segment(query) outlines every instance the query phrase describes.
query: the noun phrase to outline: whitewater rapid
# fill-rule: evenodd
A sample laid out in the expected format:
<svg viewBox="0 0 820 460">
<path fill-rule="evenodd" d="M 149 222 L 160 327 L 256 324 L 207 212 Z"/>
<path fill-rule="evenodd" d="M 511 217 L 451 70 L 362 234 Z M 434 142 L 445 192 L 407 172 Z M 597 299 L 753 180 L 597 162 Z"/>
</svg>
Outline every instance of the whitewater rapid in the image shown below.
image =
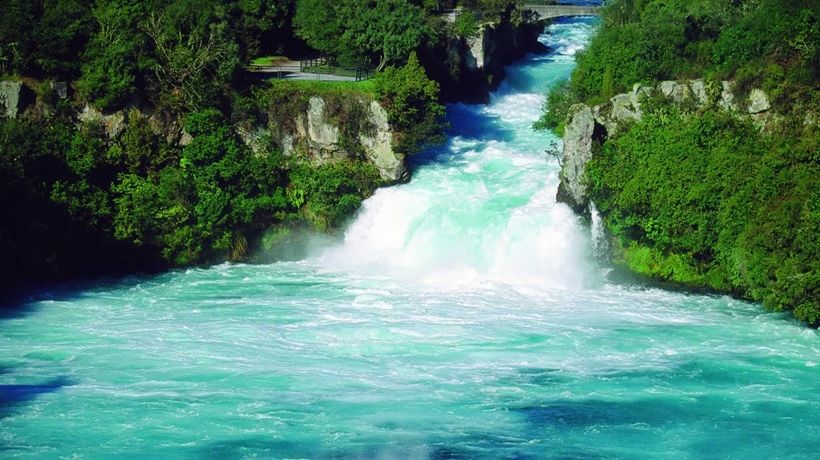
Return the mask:
<svg viewBox="0 0 820 460">
<path fill-rule="evenodd" d="M 567 207 L 555 203 L 559 167 L 555 159 L 547 159 L 545 149 L 552 143 L 561 141 L 553 133 L 532 131 L 532 123 L 540 117 L 547 88 L 566 77 L 574 62 L 573 57 L 592 32 L 590 24 L 553 25 L 553 35 L 542 37 L 554 50 L 549 56 L 532 56 L 523 63 L 508 69 L 508 76 L 486 105 L 455 104 L 448 107 L 448 119 L 453 125 L 446 144 L 423 155 L 416 163 L 413 179 L 409 184 L 380 190 L 367 201 L 346 233 L 343 244 L 326 252 L 319 259 L 323 268 L 382 275 L 439 287 L 483 287 L 496 283 L 544 288 L 580 289 L 600 284 L 599 270 L 590 259 L 590 234 Z"/>
<path fill-rule="evenodd" d="M 570 75 L 576 54 L 588 41 L 596 20 L 578 19 L 555 22 L 541 38 L 554 52 L 525 59 L 509 68 L 506 80 L 486 105 L 451 105 L 447 111 L 452 127 L 447 143 L 416 158 L 411 183 L 380 190 L 363 205 L 340 241 L 299 261 L 259 265 L 230 264 L 39 292 L 0 322 L 0 458 L 352 458 L 403 459 L 508 458 L 674 458 L 813 459 L 820 450 L 820 345 L 818 333 L 752 304 L 722 296 L 694 295 L 608 282 L 592 256 L 592 231 L 555 200 L 558 166 L 543 151 L 556 136 L 532 131 L 549 85 Z"/>
</svg>

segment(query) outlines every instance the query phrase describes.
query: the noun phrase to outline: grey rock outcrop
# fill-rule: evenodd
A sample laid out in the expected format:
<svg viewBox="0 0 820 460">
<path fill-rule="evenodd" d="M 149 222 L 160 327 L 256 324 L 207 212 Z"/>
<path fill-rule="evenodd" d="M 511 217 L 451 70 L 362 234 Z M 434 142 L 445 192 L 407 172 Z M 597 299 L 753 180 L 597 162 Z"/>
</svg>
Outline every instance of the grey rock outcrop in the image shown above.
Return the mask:
<svg viewBox="0 0 820 460">
<path fill-rule="evenodd" d="M 694 96 L 694 85 L 681 84 L 675 81 L 663 81 L 658 85 L 658 89 L 663 96 L 672 100 L 677 103 L 682 103 L 687 99 Z M 705 87 L 702 91 L 704 100 L 705 100 Z M 703 84 L 702 79 L 699 84 Z"/>
<path fill-rule="evenodd" d="M 466 39 L 467 47 L 464 61 L 467 68 L 471 70 L 479 70 L 484 68 L 486 51 L 485 53 L 485 32 L 483 28 L 478 36 Z"/>
<path fill-rule="evenodd" d="M 305 124 L 303 120 L 300 124 L 300 133 L 306 136 L 310 151 L 320 160 L 328 160 L 346 156 L 342 148 L 339 144 L 340 138 L 339 134 L 340 130 L 338 126 L 332 125 L 327 119 L 325 111 L 326 105 L 324 99 L 317 97 L 311 97 L 309 100 L 309 106 L 306 115 L 302 120 L 307 119 Z"/>
<path fill-rule="evenodd" d="M 584 104 L 576 104 L 569 109 L 568 120 L 564 134 L 564 153 L 560 175 L 560 181 L 558 189 L 558 201 L 566 203 L 578 213 L 582 213 L 588 204 L 588 195 L 587 188 L 583 181 L 586 165 L 593 155 L 593 140 L 596 124 L 592 109 Z"/>
<path fill-rule="evenodd" d="M 489 93 L 499 85 L 505 75 L 505 67 L 530 52 L 542 51 L 546 49 L 538 40 L 543 31 L 543 23 L 536 21 L 526 21 L 514 25 L 505 20 L 499 23 L 480 22 L 475 35 L 464 37 L 454 35 L 440 42 L 440 46 L 421 57 L 428 74 L 440 83 L 442 99 L 448 102 L 480 102 L 489 100 Z"/>
<path fill-rule="evenodd" d="M 50 86 L 58 98 L 64 100 L 68 98 L 68 86 L 67 82 L 54 81 L 50 83 Z"/>
<path fill-rule="evenodd" d="M 291 120 L 269 120 L 266 135 L 270 133 L 273 141 L 280 146 L 285 155 L 304 155 L 314 164 L 321 164 L 355 158 L 365 159 L 376 167 L 384 183 L 395 183 L 408 180 L 409 174 L 405 161 L 405 155 L 395 151 L 393 133 L 388 120 L 388 114 L 378 102 L 364 98 L 346 101 L 345 104 L 359 104 L 359 107 L 347 107 L 364 116 L 355 132 L 351 132 L 337 120 L 339 114 L 329 114 L 326 101 L 322 97 L 314 96 L 307 101 L 307 106 L 299 113 L 293 114 Z M 248 130 L 239 133 L 243 141 L 256 152 L 263 133 Z"/>
<path fill-rule="evenodd" d="M 389 182 L 396 182 L 403 181 L 409 178 L 409 173 L 405 164 L 405 155 L 394 152 L 393 147 L 393 134 L 388 122 L 388 115 L 384 108 L 375 101 L 371 101 L 369 119 L 374 129 L 372 133 L 359 133 L 359 140 L 369 161 L 375 165 L 379 172 L 382 179 Z"/>
<path fill-rule="evenodd" d="M 726 110 L 733 111 L 737 109 L 737 105 L 733 91 L 733 86 L 732 82 L 722 81 L 721 84 L 721 90 L 719 103 L 720 107 Z"/>
<path fill-rule="evenodd" d="M 79 113 L 78 118 L 82 123 L 98 123 L 103 127 L 109 139 L 114 139 L 118 137 L 126 127 L 127 120 L 126 111 L 122 110 L 117 111 L 110 114 L 104 114 L 90 105 L 86 104 L 82 111 Z"/>
<path fill-rule="evenodd" d="M 236 129 L 237 134 L 243 142 L 243 143 L 249 147 L 254 154 L 261 155 L 266 152 L 269 142 L 270 137 L 264 126 L 258 125 L 247 127 L 239 125 Z M 183 139 L 187 133 L 183 130 Z"/>
<path fill-rule="evenodd" d="M 767 96 L 762 90 L 758 89 L 753 89 L 749 95 L 749 102 L 747 110 L 749 114 L 758 114 L 763 112 L 770 111 L 771 105 Z"/>
<path fill-rule="evenodd" d="M 18 81 L 0 81 L 0 115 L 9 118 L 15 118 L 24 110 L 26 105 L 25 88 L 22 82 Z"/>
<path fill-rule="evenodd" d="M 708 102 L 708 96 L 704 79 L 698 79 L 690 81 L 689 86 L 691 88 L 692 94 L 697 104 L 704 104 Z"/>
</svg>

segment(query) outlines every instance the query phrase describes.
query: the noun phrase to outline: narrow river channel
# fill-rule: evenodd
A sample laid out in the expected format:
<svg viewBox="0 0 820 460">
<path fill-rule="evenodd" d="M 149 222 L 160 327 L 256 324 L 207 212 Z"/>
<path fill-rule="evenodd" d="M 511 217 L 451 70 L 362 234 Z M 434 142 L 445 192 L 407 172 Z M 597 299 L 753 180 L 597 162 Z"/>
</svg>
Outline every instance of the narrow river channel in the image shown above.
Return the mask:
<svg viewBox="0 0 820 460">
<path fill-rule="evenodd" d="M 553 52 L 527 58 L 510 67 L 506 79 L 487 105 L 452 105 L 447 109 L 452 128 L 446 145 L 418 157 L 411 183 L 380 190 L 363 205 L 342 240 L 301 261 L 259 265 L 224 265 L 85 287 L 81 290 L 45 292 L 0 323 L 0 457 L 55 458 L 456 458 L 775 458 L 787 451 L 791 458 L 808 458 L 820 451 L 820 348 L 818 333 L 755 305 L 719 296 L 694 295 L 609 283 L 591 256 L 591 234 L 566 207 L 555 203 L 558 165 L 543 153 L 555 135 L 531 131 L 549 85 L 570 75 L 575 53 L 588 42 L 597 21 L 583 18 L 555 22 L 541 38 Z"/>
</svg>

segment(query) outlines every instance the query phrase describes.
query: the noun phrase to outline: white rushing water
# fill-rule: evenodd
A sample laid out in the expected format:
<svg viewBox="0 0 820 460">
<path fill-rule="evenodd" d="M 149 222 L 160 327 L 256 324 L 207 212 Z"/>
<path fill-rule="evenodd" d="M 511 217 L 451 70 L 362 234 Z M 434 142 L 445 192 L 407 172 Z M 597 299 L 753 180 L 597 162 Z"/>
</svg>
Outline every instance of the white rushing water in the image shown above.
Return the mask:
<svg viewBox="0 0 820 460">
<path fill-rule="evenodd" d="M 555 136 L 531 131 L 549 85 L 570 75 L 574 54 L 587 43 L 596 21 L 578 18 L 554 23 L 542 39 L 556 50 L 549 54 L 529 57 L 509 68 L 508 77 L 487 105 L 452 105 L 447 115 L 453 126 L 447 144 L 418 158 L 412 183 L 380 190 L 362 207 L 340 243 L 302 261 L 193 269 L 64 291 L 42 292 L 12 316 L 0 319 L 0 457 L 51 458 L 631 458 L 815 458 L 820 448 L 820 348 L 817 334 L 759 306 L 720 296 L 693 295 L 609 283 L 592 257 L 592 233 L 564 206 L 555 203 L 558 165 L 543 152 Z"/>
</svg>

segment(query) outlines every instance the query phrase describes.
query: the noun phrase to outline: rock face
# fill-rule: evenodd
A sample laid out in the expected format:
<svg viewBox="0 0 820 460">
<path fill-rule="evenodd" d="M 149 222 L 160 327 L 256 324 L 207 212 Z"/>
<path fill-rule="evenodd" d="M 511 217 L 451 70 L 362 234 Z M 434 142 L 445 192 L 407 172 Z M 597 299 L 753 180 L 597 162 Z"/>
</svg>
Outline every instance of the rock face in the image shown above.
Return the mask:
<svg viewBox="0 0 820 460">
<path fill-rule="evenodd" d="M 306 108 L 302 112 L 293 114 L 291 120 L 268 120 L 267 129 L 276 144 L 280 146 L 285 155 L 305 155 L 314 165 L 354 158 L 362 158 L 373 164 L 378 170 L 383 181 L 390 184 L 405 181 L 410 177 L 405 162 L 405 155 L 394 151 L 393 146 L 393 132 L 388 121 L 388 114 L 378 102 L 362 97 L 358 100 L 348 100 L 345 107 L 333 109 L 358 114 L 359 119 L 355 130 L 339 121 L 339 113 L 329 113 L 328 104 L 322 97 L 314 96 L 309 98 Z M 256 151 L 254 143 L 262 136 L 257 130 L 245 130 L 239 133 L 244 142 Z"/>
<path fill-rule="evenodd" d="M 307 123 L 304 122 L 305 119 L 300 117 L 300 121 L 297 125 L 300 133 L 307 142 L 309 151 L 321 160 L 328 160 L 333 159 L 339 156 L 343 157 L 347 155 L 339 144 L 339 127 L 330 124 L 325 116 L 325 100 L 319 97 L 312 97 L 308 104 L 307 117 Z"/>
<path fill-rule="evenodd" d="M 678 104 L 693 104 L 697 106 L 713 104 L 725 110 L 736 111 L 751 117 L 761 128 L 771 119 L 771 106 L 765 93 L 759 89 L 752 89 L 745 104 L 738 102 L 733 91 L 733 82 L 723 81 L 718 87 L 711 88 L 701 79 L 686 82 L 664 81 L 653 87 L 636 84 L 631 92 L 617 95 L 605 103 L 591 107 L 584 104 L 578 104 L 570 108 L 563 139 L 563 156 L 557 200 L 568 205 L 578 214 L 588 215 L 590 205 L 588 191 L 584 176 L 586 165 L 595 153 L 596 145 L 602 144 L 608 136 L 614 135 L 628 123 L 640 121 L 643 115 L 641 108 L 642 99 L 649 96 L 660 96 L 671 100 Z"/>
<path fill-rule="evenodd" d="M 749 114 L 757 114 L 768 111 L 770 110 L 771 106 L 767 96 L 762 90 L 758 89 L 753 89 L 750 93 L 749 98 L 749 102 L 747 110 Z"/>
<path fill-rule="evenodd" d="M 545 47 L 537 40 L 543 29 L 543 23 L 535 22 L 527 22 L 514 26 L 506 22 L 498 24 L 482 24 L 477 35 L 473 37 L 454 37 L 436 49 L 429 49 L 421 51 L 419 56 L 430 77 L 439 82 L 443 99 L 448 102 L 462 101 L 482 102 L 487 100 L 490 92 L 503 80 L 506 66 L 530 52 L 544 51 Z"/>
<path fill-rule="evenodd" d="M 8 118 L 16 118 L 25 108 L 28 102 L 27 89 L 21 81 L 0 81 L 0 116 Z"/>
<path fill-rule="evenodd" d="M 110 114 L 104 114 L 90 105 L 86 104 L 82 111 L 79 113 L 78 118 L 82 123 L 98 123 L 103 126 L 109 139 L 114 139 L 118 137 L 125 128 L 127 121 L 126 111 L 122 110 L 117 111 Z"/>
<path fill-rule="evenodd" d="M 388 122 L 388 115 L 384 108 L 375 101 L 371 101 L 369 119 L 375 129 L 371 135 L 364 133 L 359 133 L 359 140 L 369 161 L 374 164 L 379 171 L 382 179 L 389 182 L 402 182 L 409 179 L 409 171 L 405 164 L 405 155 L 394 152 L 392 147 L 393 139 L 393 134 Z"/>
<path fill-rule="evenodd" d="M 588 202 L 587 190 L 582 181 L 587 163 L 592 157 L 593 139 L 596 123 L 591 107 L 584 104 L 576 104 L 570 108 L 568 116 L 569 121 L 566 126 L 564 134 L 564 153 L 558 191 L 558 201 L 566 203 L 576 212 L 582 213 Z"/>
</svg>

